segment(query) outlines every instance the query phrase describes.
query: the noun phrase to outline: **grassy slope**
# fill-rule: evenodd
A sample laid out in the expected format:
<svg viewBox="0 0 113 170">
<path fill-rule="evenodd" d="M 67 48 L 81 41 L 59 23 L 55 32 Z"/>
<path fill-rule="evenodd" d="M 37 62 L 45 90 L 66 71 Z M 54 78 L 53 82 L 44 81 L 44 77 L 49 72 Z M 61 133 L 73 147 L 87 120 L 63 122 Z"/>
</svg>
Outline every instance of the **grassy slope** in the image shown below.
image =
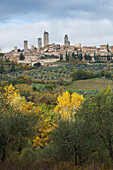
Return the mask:
<svg viewBox="0 0 113 170">
<path fill-rule="evenodd" d="M 96 90 L 100 90 L 105 89 L 108 85 L 112 88 L 110 89 L 113 89 L 113 81 L 104 80 L 96 78 L 95 79 L 81 80 L 76 81 L 72 82 L 69 86 L 65 86 L 64 89 L 65 90 L 74 90 L 72 91 L 81 90 L 85 91 Z"/>
</svg>

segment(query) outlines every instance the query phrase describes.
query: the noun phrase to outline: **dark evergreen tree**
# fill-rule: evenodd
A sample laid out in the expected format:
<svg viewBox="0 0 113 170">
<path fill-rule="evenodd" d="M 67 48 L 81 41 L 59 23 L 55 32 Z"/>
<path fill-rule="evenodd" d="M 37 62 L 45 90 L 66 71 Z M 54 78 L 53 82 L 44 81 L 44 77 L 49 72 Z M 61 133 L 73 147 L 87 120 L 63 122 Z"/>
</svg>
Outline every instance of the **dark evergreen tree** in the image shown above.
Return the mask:
<svg viewBox="0 0 113 170">
<path fill-rule="evenodd" d="M 107 44 L 107 50 L 109 53 L 109 44 Z"/>
<path fill-rule="evenodd" d="M 94 51 L 94 60 L 96 60 L 96 53 Z"/>
<path fill-rule="evenodd" d="M 42 63 L 38 62 L 34 64 L 34 67 L 37 68 L 41 66 L 41 64 Z"/>
<path fill-rule="evenodd" d="M 85 60 L 92 60 L 92 58 L 89 53 L 87 56 L 86 52 L 84 56 Z"/>
<path fill-rule="evenodd" d="M 75 47 L 75 51 L 77 51 L 77 47 Z"/>
<path fill-rule="evenodd" d="M 107 56 L 107 60 L 109 61 L 113 59 L 112 58 L 111 56 Z"/>
<path fill-rule="evenodd" d="M 78 53 L 78 58 L 80 61 L 83 60 L 82 53 L 80 53 L 79 55 Z"/>
<path fill-rule="evenodd" d="M 63 60 L 63 56 L 64 55 L 60 54 L 60 60 Z"/>
<path fill-rule="evenodd" d="M 88 54 L 88 60 L 90 60 L 91 62 L 92 58 L 90 55 L 91 54 Z"/>
<path fill-rule="evenodd" d="M 5 71 L 3 64 L 4 63 L 1 63 L 0 72 L 0 74 L 3 74 Z"/>
<path fill-rule="evenodd" d="M 74 51 L 72 54 L 73 59 L 75 55 L 74 56 Z"/>
<path fill-rule="evenodd" d="M 77 59 L 77 53 L 76 55 L 73 51 L 72 56 L 74 59 Z"/>
<path fill-rule="evenodd" d="M 19 57 L 20 60 L 24 60 L 25 58 L 25 57 L 22 52 Z"/>
<path fill-rule="evenodd" d="M 18 52 L 21 52 L 20 48 L 19 50 L 18 48 Z"/>
<path fill-rule="evenodd" d="M 66 62 L 68 57 L 67 54 L 67 50 L 66 52 Z"/>
<path fill-rule="evenodd" d="M 0 57 L 3 57 L 4 55 L 4 53 L 0 53 Z"/>
<path fill-rule="evenodd" d="M 11 72 L 15 71 L 15 65 L 13 61 L 11 64 Z"/>
<path fill-rule="evenodd" d="M 67 54 L 67 50 L 66 52 L 66 61 L 69 61 L 69 55 Z"/>
</svg>

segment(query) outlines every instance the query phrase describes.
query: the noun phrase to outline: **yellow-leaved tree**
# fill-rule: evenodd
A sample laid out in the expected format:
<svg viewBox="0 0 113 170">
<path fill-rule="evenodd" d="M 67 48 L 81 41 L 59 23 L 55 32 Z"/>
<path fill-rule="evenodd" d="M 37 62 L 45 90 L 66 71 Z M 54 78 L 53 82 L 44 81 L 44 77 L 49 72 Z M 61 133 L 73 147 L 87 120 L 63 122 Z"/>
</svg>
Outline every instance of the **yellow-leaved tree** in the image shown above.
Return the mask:
<svg viewBox="0 0 113 170">
<path fill-rule="evenodd" d="M 15 117 L 17 113 L 24 114 L 24 116 L 29 116 L 30 119 L 30 114 L 32 118 L 32 114 L 37 116 L 35 117 L 38 118 L 37 124 L 33 127 L 37 132 L 35 137 L 34 135 L 33 142 L 33 146 L 36 147 L 38 146 L 43 147 L 48 144 L 48 140 L 50 135 L 50 132 L 56 127 L 55 123 L 56 119 L 56 116 L 53 111 L 53 107 L 52 109 L 48 109 L 46 104 L 42 104 L 42 103 L 37 106 L 32 102 L 27 102 L 25 98 L 26 97 L 21 96 L 19 90 L 17 89 L 12 85 L 8 86 L 7 86 L 3 89 L 3 93 L 1 93 L 0 98 L 1 99 L 3 100 L 3 108 L 2 106 L 0 107 L 4 109 L 3 112 L 4 114 L 8 113 L 9 118 L 11 115 L 11 109 L 13 109 L 13 113 L 15 114 Z M 4 112 L 8 110 L 6 109 L 10 109 L 9 112 Z"/>
<path fill-rule="evenodd" d="M 80 95 L 75 92 L 71 94 L 68 92 L 63 92 L 63 94 L 58 97 L 58 103 L 57 101 L 58 105 L 54 108 L 56 109 L 54 109 L 55 113 L 59 114 L 61 118 L 65 120 L 69 120 L 69 121 L 74 118 L 74 116 L 78 108 L 79 109 L 81 106 L 81 102 L 85 101 L 84 100 L 83 95 Z"/>
<path fill-rule="evenodd" d="M 48 106 L 45 104 L 39 104 L 39 106 L 37 108 L 38 111 L 37 112 L 39 116 L 38 123 L 36 127 L 38 131 L 38 135 L 34 138 L 33 142 L 33 146 L 35 147 L 39 146 L 43 148 L 46 145 L 48 145 L 49 137 L 50 137 L 50 133 L 54 130 L 57 125 L 56 123 L 57 119 L 57 115 L 55 115 L 53 109 L 48 109 Z"/>
<path fill-rule="evenodd" d="M 7 111 L 8 105 L 12 107 L 16 114 L 17 111 L 24 114 L 25 115 L 30 114 L 28 113 L 32 113 L 36 111 L 36 107 L 35 107 L 33 102 L 27 102 L 25 98 L 26 97 L 21 96 L 19 91 L 18 89 L 14 89 L 16 88 L 11 84 L 10 86 L 6 86 L 3 90 L 4 90 L 4 93 L 1 93 L 1 98 L 3 101 L 4 105 L 3 109 L 5 110 L 6 109 Z"/>
</svg>

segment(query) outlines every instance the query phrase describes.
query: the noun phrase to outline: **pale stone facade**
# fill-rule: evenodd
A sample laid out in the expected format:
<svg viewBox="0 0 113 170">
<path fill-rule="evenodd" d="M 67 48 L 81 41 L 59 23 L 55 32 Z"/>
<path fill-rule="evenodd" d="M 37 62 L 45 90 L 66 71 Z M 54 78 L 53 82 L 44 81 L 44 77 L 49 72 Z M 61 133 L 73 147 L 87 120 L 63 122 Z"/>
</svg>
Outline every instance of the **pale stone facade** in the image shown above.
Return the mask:
<svg viewBox="0 0 113 170">
<path fill-rule="evenodd" d="M 24 41 L 24 52 L 22 51 L 25 57 L 25 63 L 28 62 L 39 62 L 40 58 L 45 56 L 50 56 L 52 55 L 56 57 L 56 58 L 61 56 L 59 55 L 62 54 L 64 59 L 66 58 L 66 52 L 71 56 L 73 53 L 76 57 L 78 54 L 82 54 L 83 60 L 85 55 L 86 54 L 91 56 L 93 62 L 95 60 L 95 56 L 98 56 L 99 60 L 107 60 L 107 56 L 111 56 L 112 58 L 113 52 L 113 46 L 104 45 L 100 45 L 100 48 L 98 48 L 95 46 L 83 46 L 82 48 L 80 43 L 75 45 L 70 45 L 70 41 L 68 39 L 68 35 L 66 34 L 64 38 L 64 45 L 56 44 L 55 43 L 49 44 L 49 33 L 44 31 L 44 47 L 42 47 L 42 38 L 38 38 L 38 48 L 35 48 L 34 44 L 33 46 L 32 44 L 31 49 L 28 49 L 28 41 Z M 18 60 L 18 56 L 21 54 L 18 52 L 18 48 L 15 46 L 13 51 L 6 56 L 13 60 Z M 53 60 L 52 58 L 51 61 Z"/>
<path fill-rule="evenodd" d="M 18 47 L 16 45 L 14 48 L 14 52 L 18 52 Z"/>
<path fill-rule="evenodd" d="M 77 44 L 74 46 L 79 49 L 81 49 L 81 43 Z"/>
<path fill-rule="evenodd" d="M 31 51 L 34 51 L 35 47 L 34 45 L 31 45 Z"/>
</svg>

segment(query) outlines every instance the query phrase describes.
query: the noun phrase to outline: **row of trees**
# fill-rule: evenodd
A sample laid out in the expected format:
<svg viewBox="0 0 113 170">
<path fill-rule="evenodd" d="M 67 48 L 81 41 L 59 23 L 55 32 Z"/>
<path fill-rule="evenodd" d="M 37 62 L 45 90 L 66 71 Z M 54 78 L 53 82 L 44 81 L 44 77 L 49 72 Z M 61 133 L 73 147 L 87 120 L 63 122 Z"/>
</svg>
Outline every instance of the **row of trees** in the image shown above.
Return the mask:
<svg viewBox="0 0 113 170">
<path fill-rule="evenodd" d="M 73 53 L 72 52 L 72 56 L 66 51 L 66 61 L 70 61 L 68 60 L 72 57 L 74 59 L 76 59 L 77 60 L 78 58 L 81 62 L 83 60 L 83 56 L 82 52 L 78 52 L 77 50 L 77 54 Z M 84 59 L 87 61 L 91 61 L 92 60 L 92 56 L 90 54 L 86 54 L 85 52 Z M 101 56 L 99 56 L 94 53 L 94 59 L 95 61 L 99 61 L 101 59 L 99 59 Z M 107 57 L 107 61 L 112 61 L 112 55 L 108 55 L 110 56 L 102 56 L 103 57 Z M 61 59 L 59 60 L 62 60 L 62 57 L 60 57 Z"/>
<path fill-rule="evenodd" d="M 2 62 L 0 68 L 0 74 L 3 74 L 12 72 L 17 71 L 17 67 L 19 70 L 28 70 L 33 68 L 37 69 L 38 68 L 41 66 L 41 63 L 38 62 L 34 64 L 34 68 L 32 65 L 28 66 L 27 64 L 23 66 L 24 65 L 19 64 L 21 65 L 18 65 L 15 69 L 15 63 L 13 62 L 12 61 L 9 65 L 8 63 L 8 67 L 10 67 L 10 69 L 6 69 L 5 66 L 4 62 Z"/>
<path fill-rule="evenodd" d="M 0 158 L 2 161 L 6 160 L 16 162 L 21 161 L 28 164 L 31 162 L 34 164 L 41 159 L 41 161 L 45 160 L 49 160 L 54 163 L 61 162 L 68 162 L 75 165 L 96 161 L 104 163 L 105 162 L 109 163 L 113 161 L 113 100 L 113 95 L 109 87 L 105 90 L 94 95 L 90 96 L 90 98 L 84 99 L 82 95 L 75 93 L 64 92 L 60 94 L 57 100 L 57 106 L 48 106 L 44 104 L 40 104 L 36 105 L 32 102 L 27 102 L 25 98 L 20 95 L 19 91 L 11 85 L 0 89 Z"/>
<path fill-rule="evenodd" d="M 76 104 L 74 103 L 69 103 L 73 101 L 73 96 L 69 97 L 69 93 L 64 93 L 63 96 L 59 97 L 58 100 L 58 105 L 56 109 L 55 107 L 55 111 L 60 117 L 60 121 L 58 121 L 58 127 L 57 125 L 55 129 L 51 134 L 50 143 L 48 147 L 43 148 L 42 154 L 42 158 L 51 159 L 57 162 L 57 161 L 68 162 L 74 163 L 74 165 L 81 165 L 86 162 L 89 163 L 87 162 L 95 161 L 103 163 L 105 162 L 109 163 L 113 161 L 113 131 L 112 133 L 113 127 L 113 107 L 112 109 L 113 101 L 113 95 L 109 87 L 106 90 L 94 95 L 89 99 L 85 100 L 83 100 L 82 96 L 77 96 L 75 93 L 75 98 Z M 76 105 L 79 103 L 81 105 Z"/>
<path fill-rule="evenodd" d="M 91 72 L 93 71 L 87 70 L 88 71 L 81 69 L 79 69 L 79 70 L 72 73 L 70 74 L 72 75 L 70 75 L 73 81 L 78 80 L 83 80 L 93 78 L 99 77 L 103 77 L 107 79 L 111 79 L 112 81 L 113 77 L 113 74 L 110 72 L 105 70 L 101 70 L 96 72 Z"/>
<path fill-rule="evenodd" d="M 66 61 L 70 61 L 69 60 L 71 57 L 76 60 L 79 59 L 81 62 L 83 60 L 83 56 L 82 53 L 77 51 L 77 54 L 73 53 L 72 54 L 71 56 L 68 52 L 67 54 L 67 50 L 66 52 Z M 93 59 L 92 58 L 89 53 L 88 56 L 85 52 L 84 59 L 89 61 Z"/>
<path fill-rule="evenodd" d="M 3 63 L 1 63 L 0 70 L 0 74 L 4 74 L 6 72 L 4 67 Z M 13 61 L 11 64 L 10 72 L 16 71 L 15 70 L 15 65 Z"/>
</svg>

